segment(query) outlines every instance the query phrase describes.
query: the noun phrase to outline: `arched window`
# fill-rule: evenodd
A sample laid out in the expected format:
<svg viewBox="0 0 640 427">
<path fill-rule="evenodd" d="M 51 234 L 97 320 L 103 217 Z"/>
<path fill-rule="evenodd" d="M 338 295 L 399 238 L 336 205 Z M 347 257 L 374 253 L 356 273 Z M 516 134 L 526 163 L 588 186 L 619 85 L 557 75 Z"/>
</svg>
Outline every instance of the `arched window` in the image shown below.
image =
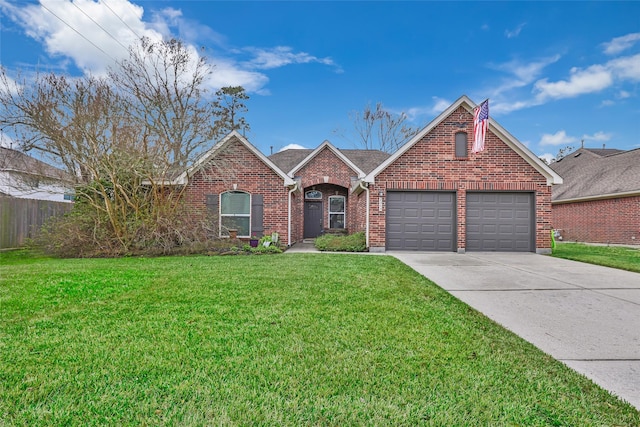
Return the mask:
<svg viewBox="0 0 640 427">
<path fill-rule="evenodd" d="M 220 225 L 221 235 L 228 235 L 228 229 L 236 229 L 238 237 L 249 237 L 251 228 L 250 222 L 251 212 L 251 197 L 249 193 L 238 191 L 230 191 L 220 194 Z"/>
<path fill-rule="evenodd" d="M 329 196 L 329 227 L 337 229 L 345 229 L 345 196 Z"/>
<path fill-rule="evenodd" d="M 457 132 L 455 135 L 455 157 L 460 158 L 464 158 L 468 157 L 467 144 L 467 133 L 463 132 Z"/>
<path fill-rule="evenodd" d="M 321 200 L 322 198 L 322 192 L 321 192 L 317 190 L 310 190 L 305 192 L 305 199 L 314 199 Z"/>
</svg>

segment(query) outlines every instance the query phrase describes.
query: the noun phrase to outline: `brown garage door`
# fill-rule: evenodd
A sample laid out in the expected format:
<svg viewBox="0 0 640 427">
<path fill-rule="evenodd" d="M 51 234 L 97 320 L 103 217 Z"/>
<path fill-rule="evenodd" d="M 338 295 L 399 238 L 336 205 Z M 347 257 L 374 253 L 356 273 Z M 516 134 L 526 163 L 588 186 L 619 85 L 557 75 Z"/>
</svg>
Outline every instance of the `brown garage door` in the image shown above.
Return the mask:
<svg viewBox="0 0 640 427">
<path fill-rule="evenodd" d="M 532 193 L 516 192 L 511 193 L 493 192 L 468 192 L 466 207 L 466 227 L 467 231 L 466 242 L 466 249 L 470 251 L 494 251 L 525 252 L 534 250 L 534 199 Z"/>
<path fill-rule="evenodd" d="M 386 246 L 388 250 L 443 251 L 454 251 L 456 247 L 456 211 L 455 206 L 456 194 L 451 192 L 395 191 L 387 193 L 387 203 Z"/>
</svg>

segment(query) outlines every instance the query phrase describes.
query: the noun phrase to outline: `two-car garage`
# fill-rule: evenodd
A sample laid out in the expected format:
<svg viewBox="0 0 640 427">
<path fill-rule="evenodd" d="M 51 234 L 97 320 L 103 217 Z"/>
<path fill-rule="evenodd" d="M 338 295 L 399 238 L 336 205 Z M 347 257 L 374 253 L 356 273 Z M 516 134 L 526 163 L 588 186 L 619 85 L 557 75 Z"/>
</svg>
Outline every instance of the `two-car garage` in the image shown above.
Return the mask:
<svg viewBox="0 0 640 427">
<path fill-rule="evenodd" d="M 456 192 L 438 191 L 387 191 L 386 226 L 386 245 L 388 250 L 441 251 L 457 251 L 458 236 Z M 489 251 L 532 252 L 535 248 L 534 196 L 532 192 L 478 192 L 466 192 L 466 212 L 462 215 L 466 220 L 466 251 Z"/>
</svg>

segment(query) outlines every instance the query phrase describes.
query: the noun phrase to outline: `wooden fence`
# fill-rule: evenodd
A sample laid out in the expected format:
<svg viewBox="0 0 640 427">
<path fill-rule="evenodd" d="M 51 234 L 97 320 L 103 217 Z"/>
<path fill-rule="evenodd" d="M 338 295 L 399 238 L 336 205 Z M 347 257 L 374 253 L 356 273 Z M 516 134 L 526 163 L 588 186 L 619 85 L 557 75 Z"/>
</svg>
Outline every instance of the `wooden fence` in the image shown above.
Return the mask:
<svg viewBox="0 0 640 427">
<path fill-rule="evenodd" d="M 71 210 L 73 204 L 61 202 L 5 197 L 0 197 L 0 249 L 16 248 L 24 245 L 27 239 L 33 237 L 46 221 L 49 218 L 53 216 L 59 216 Z"/>
</svg>

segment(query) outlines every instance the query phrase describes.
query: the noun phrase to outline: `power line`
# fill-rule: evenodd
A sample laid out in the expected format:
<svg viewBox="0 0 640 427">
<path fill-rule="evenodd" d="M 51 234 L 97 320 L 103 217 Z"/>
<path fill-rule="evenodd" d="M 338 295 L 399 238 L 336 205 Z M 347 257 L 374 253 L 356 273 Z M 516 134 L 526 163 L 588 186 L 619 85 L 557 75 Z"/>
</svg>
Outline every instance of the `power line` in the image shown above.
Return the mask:
<svg viewBox="0 0 640 427">
<path fill-rule="evenodd" d="M 115 12 L 107 3 L 105 0 L 102 0 L 102 4 L 110 10 L 112 14 L 118 18 L 138 39 L 142 38 L 137 34 L 135 30 L 134 30 L 117 14 Z"/>
<path fill-rule="evenodd" d="M 107 30 L 103 27 L 89 15 L 76 4 L 76 2 L 71 2 L 71 5 L 72 4 L 101 29 L 115 41 L 126 50 L 128 50 L 129 49 L 125 46 L 114 36 Z"/>
<path fill-rule="evenodd" d="M 63 19 L 61 18 L 48 8 L 42 3 L 40 3 L 41 8 L 42 7 L 63 23 L 92 45 L 101 52 L 115 62 L 117 62 L 117 60 L 110 55 L 101 48 L 94 43 L 77 30 Z"/>
</svg>

